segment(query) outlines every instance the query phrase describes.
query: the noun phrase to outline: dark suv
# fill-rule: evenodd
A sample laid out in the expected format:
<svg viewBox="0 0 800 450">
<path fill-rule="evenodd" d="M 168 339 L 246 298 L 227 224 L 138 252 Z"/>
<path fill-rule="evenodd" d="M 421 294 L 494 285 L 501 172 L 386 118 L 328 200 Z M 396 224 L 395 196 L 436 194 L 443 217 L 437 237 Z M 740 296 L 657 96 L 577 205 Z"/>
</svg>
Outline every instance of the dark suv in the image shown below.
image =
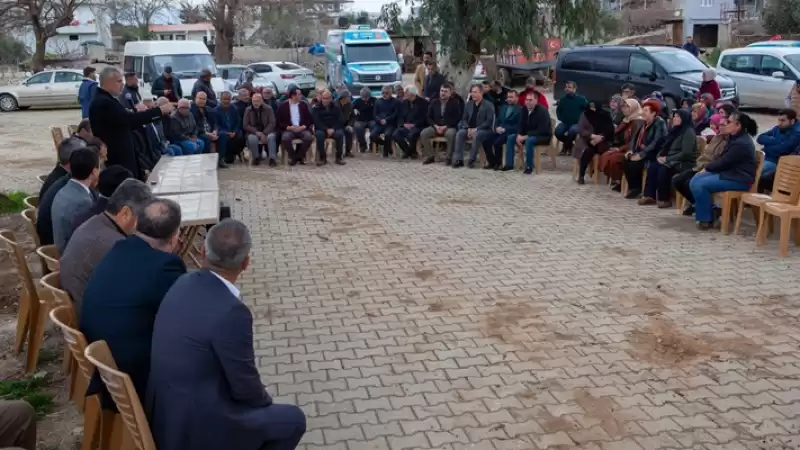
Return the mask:
<svg viewBox="0 0 800 450">
<path fill-rule="evenodd" d="M 686 97 L 696 97 L 702 78 L 702 72 L 709 67 L 688 52 L 680 48 L 669 46 L 633 46 L 601 45 L 563 49 L 559 51 L 556 69 L 556 81 L 554 96 L 557 101 L 564 95 L 564 85 L 568 80 L 577 83 L 579 92 L 590 100 L 607 104 L 613 95 L 621 92 L 621 86 L 626 83 L 635 85 L 637 98 L 647 95 L 655 91 L 661 91 L 670 109 L 674 109 Z M 716 78 L 722 93 L 722 100 L 729 100 L 738 105 L 738 94 L 735 82 L 719 73 Z"/>
</svg>

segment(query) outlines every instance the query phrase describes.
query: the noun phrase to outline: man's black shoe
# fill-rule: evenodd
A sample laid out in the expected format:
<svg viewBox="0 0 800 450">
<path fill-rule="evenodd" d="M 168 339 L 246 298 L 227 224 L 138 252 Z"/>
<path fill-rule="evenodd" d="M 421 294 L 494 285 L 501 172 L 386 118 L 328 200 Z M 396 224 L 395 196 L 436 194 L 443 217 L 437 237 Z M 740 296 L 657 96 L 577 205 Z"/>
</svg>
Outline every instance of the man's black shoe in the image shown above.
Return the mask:
<svg viewBox="0 0 800 450">
<path fill-rule="evenodd" d="M 512 171 L 514 170 L 513 167 L 507 166 L 503 166 L 500 170 L 504 172 L 508 171 Z"/>
<path fill-rule="evenodd" d="M 270 167 L 274 167 L 277 166 L 277 163 L 275 159 L 270 158 L 268 163 Z"/>
<path fill-rule="evenodd" d="M 347 164 L 341 159 L 336 159 L 335 162 L 335 164 L 339 165 L 343 165 Z"/>
<path fill-rule="evenodd" d="M 432 156 L 424 160 L 422 164 L 425 165 L 431 164 L 435 162 L 435 157 Z"/>
<path fill-rule="evenodd" d="M 453 163 L 451 167 L 455 169 L 459 168 L 464 167 L 464 165 L 463 161 L 457 161 Z"/>
</svg>

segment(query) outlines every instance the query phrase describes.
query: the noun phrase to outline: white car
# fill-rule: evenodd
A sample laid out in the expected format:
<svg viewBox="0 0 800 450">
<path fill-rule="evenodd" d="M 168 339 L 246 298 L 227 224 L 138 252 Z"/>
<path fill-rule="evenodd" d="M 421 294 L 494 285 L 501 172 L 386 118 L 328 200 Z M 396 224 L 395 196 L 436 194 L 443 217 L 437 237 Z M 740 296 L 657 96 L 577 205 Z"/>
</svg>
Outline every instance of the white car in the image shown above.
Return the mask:
<svg viewBox="0 0 800 450">
<path fill-rule="evenodd" d="M 716 68 L 717 72 L 735 81 L 738 89 L 739 99 L 742 106 L 762 108 L 778 109 L 786 107 L 786 98 L 793 87 L 800 79 L 800 48 L 796 47 L 749 47 L 729 49 L 722 52 Z"/>
<path fill-rule="evenodd" d="M 246 69 L 247 71 L 247 66 L 241 65 L 230 64 L 228 65 L 217 65 L 217 70 L 219 75 L 223 80 L 226 90 L 233 91 L 241 76 Z"/>
<path fill-rule="evenodd" d="M 70 69 L 58 69 L 39 72 L 18 84 L 0 87 L 0 111 L 7 112 L 14 111 L 18 109 L 26 109 L 33 106 L 44 107 L 79 107 L 78 93 L 83 77 L 82 71 Z"/>
<path fill-rule="evenodd" d="M 300 88 L 304 96 L 308 96 L 309 93 L 316 88 L 316 78 L 313 71 L 293 63 L 289 62 L 261 62 L 250 64 L 247 66 L 256 73 L 255 85 L 266 84 L 271 81 L 279 90 L 278 94 L 283 93 L 290 84 L 295 84 Z"/>
</svg>

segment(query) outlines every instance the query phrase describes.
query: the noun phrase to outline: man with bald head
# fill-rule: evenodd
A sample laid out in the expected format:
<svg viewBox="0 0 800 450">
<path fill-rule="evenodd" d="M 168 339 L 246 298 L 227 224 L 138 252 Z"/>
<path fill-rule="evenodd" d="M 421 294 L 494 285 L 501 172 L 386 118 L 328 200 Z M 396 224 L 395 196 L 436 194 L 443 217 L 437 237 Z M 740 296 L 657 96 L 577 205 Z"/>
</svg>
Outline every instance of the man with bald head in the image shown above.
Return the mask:
<svg viewBox="0 0 800 450">
<path fill-rule="evenodd" d="M 182 151 L 185 155 L 202 153 L 204 149 L 204 142 L 198 138 L 198 128 L 194 117 L 191 113 L 191 105 L 188 99 L 179 99 L 177 109 L 171 114 L 171 134 L 175 140 L 174 142 L 181 147 Z"/>
<path fill-rule="evenodd" d="M 129 112 L 117 99 L 122 89 L 122 76 L 118 69 L 111 67 L 106 67 L 99 73 L 99 86 L 89 108 L 89 118 L 93 134 L 104 142 L 108 148 L 106 166 L 120 165 L 126 168 L 139 179 L 145 179 L 144 169 L 140 166 L 134 146 L 133 129 L 149 123 L 155 120 L 160 120 L 162 116 L 170 113 L 172 108 L 166 105 L 157 108 L 134 112 Z"/>
<path fill-rule="evenodd" d="M 425 127 L 429 102 L 424 98 L 419 96 L 416 86 L 408 85 L 405 89 L 405 95 L 400 108 L 399 123 L 398 127 L 393 133 L 392 138 L 397 144 L 403 152 L 402 159 L 417 158 L 416 148 L 421 132 Z"/>
<path fill-rule="evenodd" d="M 319 102 L 312 107 L 312 116 L 314 120 L 317 154 L 317 165 L 322 165 L 327 164 L 327 155 L 325 149 L 326 139 L 333 139 L 335 143 L 335 163 L 338 165 L 344 165 L 345 163 L 342 158 L 344 141 L 344 125 L 342 112 L 338 105 L 333 101 L 333 94 L 326 89 L 321 91 L 319 98 Z"/>
<path fill-rule="evenodd" d="M 252 105 L 246 109 L 243 124 L 243 129 L 246 136 L 246 143 L 254 158 L 254 164 L 258 166 L 268 153 L 269 159 L 269 166 L 273 167 L 277 165 L 277 143 L 275 131 L 276 125 L 276 119 L 273 110 L 268 106 L 264 104 L 261 94 L 255 93 L 252 97 Z"/>
</svg>

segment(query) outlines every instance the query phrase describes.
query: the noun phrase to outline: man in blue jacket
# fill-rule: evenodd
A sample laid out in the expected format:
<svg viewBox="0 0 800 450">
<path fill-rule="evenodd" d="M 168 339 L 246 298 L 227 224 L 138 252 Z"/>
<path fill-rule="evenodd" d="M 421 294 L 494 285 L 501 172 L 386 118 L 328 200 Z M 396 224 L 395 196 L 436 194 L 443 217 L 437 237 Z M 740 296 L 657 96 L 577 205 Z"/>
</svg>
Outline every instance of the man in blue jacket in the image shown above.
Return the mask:
<svg viewBox="0 0 800 450">
<path fill-rule="evenodd" d="M 226 164 L 232 163 L 236 155 L 243 149 L 244 143 L 242 128 L 242 124 L 237 109 L 232 105 L 230 92 L 222 92 L 220 100 L 220 105 L 215 112 L 215 120 L 218 132 L 217 149 L 220 161 L 222 161 Z"/>
<path fill-rule="evenodd" d="M 486 157 L 486 164 L 484 168 L 488 169 L 501 170 L 503 166 L 503 147 L 506 143 L 510 135 L 516 134 L 520 121 L 521 107 L 518 103 L 518 92 L 515 90 L 509 90 L 506 94 L 506 104 L 500 107 L 495 123 L 494 134 L 486 139 L 483 144 Z"/>
<path fill-rule="evenodd" d="M 96 80 L 96 69 L 90 66 L 83 69 L 84 78 L 79 88 L 78 99 L 81 106 L 81 110 L 82 118 L 84 119 L 88 118 L 89 110 L 89 106 L 94 97 L 98 84 Z"/>
<path fill-rule="evenodd" d="M 571 154 L 573 144 L 578 132 L 577 125 L 582 114 L 588 103 L 587 99 L 583 96 L 577 93 L 577 84 L 572 81 L 567 81 L 565 85 L 565 95 L 558 101 L 556 111 L 556 116 L 560 123 L 558 125 L 555 130 L 555 137 L 564 144 L 562 154 Z"/>
<path fill-rule="evenodd" d="M 214 109 L 208 104 L 207 94 L 201 91 L 196 94 L 195 99 L 191 106 L 191 111 L 197 126 L 197 130 L 198 138 L 204 142 L 204 148 L 206 153 L 211 152 L 211 144 L 218 141 L 218 128 L 216 123 Z M 219 167 L 228 167 L 220 157 L 219 162 Z"/>
<path fill-rule="evenodd" d="M 789 154 L 797 150 L 800 145 L 800 123 L 797 122 L 797 113 L 792 109 L 783 109 L 778 112 L 778 125 L 763 133 L 757 137 L 757 143 L 763 146 L 763 150 L 765 153 L 765 159 L 762 171 L 762 176 L 770 174 L 776 171 L 778 161 L 781 156 Z"/>
<path fill-rule="evenodd" d="M 379 144 L 384 144 L 383 156 L 388 157 L 392 152 L 392 135 L 397 125 L 400 106 L 399 100 L 393 97 L 392 92 L 392 86 L 386 85 L 382 87 L 381 98 L 377 99 L 375 103 L 374 112 L 375 123 L 370 131 L 370 141 Z"/>
</svg>

